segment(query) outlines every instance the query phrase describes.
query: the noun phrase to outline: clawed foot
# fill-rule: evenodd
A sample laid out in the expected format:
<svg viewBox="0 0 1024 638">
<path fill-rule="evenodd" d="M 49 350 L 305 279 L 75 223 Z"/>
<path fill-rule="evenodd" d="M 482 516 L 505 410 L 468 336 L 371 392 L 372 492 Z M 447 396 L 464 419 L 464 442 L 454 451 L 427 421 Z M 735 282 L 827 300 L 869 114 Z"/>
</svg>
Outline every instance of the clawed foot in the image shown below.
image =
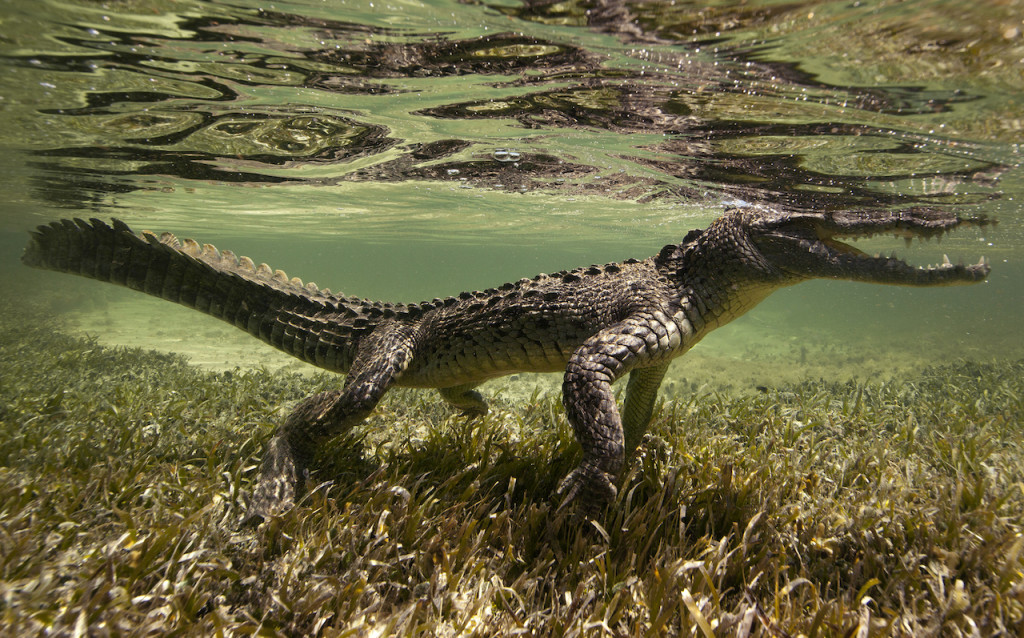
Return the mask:
<svg viewBox="0 0 1024 638">
<path fill-rule="evenodd" d="M 306 472 L 298 468 L 285 440 L 281 436 L 273 438 L 268 447 L 261 470 L 261 474 L 254 492 L 247 512 L 242 521 L 242 526 L 254 526 L 270 518 L 285 514 L 294 507 L 302 481 Z"/>
<path fill-rule="evenodd" d="M 265 520 L 288 512 L 293 508 L 307 477 L 309 465 L 315 453 L 316 446 L 315 441 L 324 439 L 331 430 L 332 411 L 336 408 L 341 392 L 334 390 L 312 396 L 299 403 L 285 421 L 281 429 L 271 440 L 266 451 L 260 472 L 260 476 L 247 512 L 242 521 L 242 525 L 256 525 Z"/>
<path fill-rule="evenodd" d="M 583 463 L 566 477 L 559 486 L 556 493 L 563 498 L 557 512 L 562 512 L 574 504 L 577 514 L 584 517 L 593 518 L 606 506 L 614 501 L 617 495 L 617 489 L 614 484 L 612 475 L 602 470 L 593 464 Z"/>
<path fill-rule="evenodd" d="M 482 418 L 488 414 L 488 408 L 486 404 L 481 407 L 463 407 L 459 408 L 459 412 L 462 417 L 468 420 L 472 420 Z"/>
</svg>

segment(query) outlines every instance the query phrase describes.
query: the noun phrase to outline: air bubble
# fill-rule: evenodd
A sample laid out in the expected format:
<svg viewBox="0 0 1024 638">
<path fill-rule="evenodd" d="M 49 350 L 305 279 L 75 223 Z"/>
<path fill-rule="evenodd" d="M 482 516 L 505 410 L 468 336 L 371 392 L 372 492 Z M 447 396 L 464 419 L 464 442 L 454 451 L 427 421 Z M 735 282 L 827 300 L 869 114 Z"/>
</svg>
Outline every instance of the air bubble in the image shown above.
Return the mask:
<svg viewBox="0 0 1024 638">
<path fill-rule="evenodd" d="M 492 158 L 497 161 L 502 162 L 518 162 L 521 158 L 521 153 L 512 149 L 502 148 L 497 148 L 492 153 Z"/>
</svg>

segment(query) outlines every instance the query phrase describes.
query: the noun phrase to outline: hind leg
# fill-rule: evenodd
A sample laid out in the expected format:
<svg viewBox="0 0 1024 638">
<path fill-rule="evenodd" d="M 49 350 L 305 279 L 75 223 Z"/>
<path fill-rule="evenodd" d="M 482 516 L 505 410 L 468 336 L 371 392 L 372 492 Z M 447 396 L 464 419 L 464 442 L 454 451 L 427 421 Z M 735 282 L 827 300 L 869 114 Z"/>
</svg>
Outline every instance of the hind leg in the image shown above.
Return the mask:
<svg viewBox="0 0 1024 638">
<path fill-rule="evenodd" d="M 328 440 L 348 430 L 366 418 L 408 365 L 411 348 L 407 339 L 400 339 L 401 335 L 385 335 L 365 347 L 371 355 L 365 357 L 360 353 L 350 370 L 342 389 L 321 393 L 304 400 L 292 411 L 268 446 L 261 468 L 261 472 L 246 519 L 250 522 L 281 514 L 292 508 L 319 448 Z"/>
<path fill-rule="evenodd" d="M 305 399 L 291 412 L 268 446 L 262 463 L 259 481 L 253 495 L 248 514 L 249 518 L 258 517 L 262 519 L 287 512 L 293 506 L 316 455 L 316 451 L 322 443 L 360 423 L 369 413 L 383 395 L 384 390 L 370 402 L 354 401 L 347 389 L 324 392 Z"/>
</svg>

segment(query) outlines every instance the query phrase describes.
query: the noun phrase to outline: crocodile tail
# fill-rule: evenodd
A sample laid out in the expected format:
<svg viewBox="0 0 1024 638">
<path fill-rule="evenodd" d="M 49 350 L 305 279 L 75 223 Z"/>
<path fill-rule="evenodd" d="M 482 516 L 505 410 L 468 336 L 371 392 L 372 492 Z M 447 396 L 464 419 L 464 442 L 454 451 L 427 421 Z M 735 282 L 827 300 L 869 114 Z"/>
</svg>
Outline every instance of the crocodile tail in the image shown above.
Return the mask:
<svg viewBox="0 0 1024 638">
<path fill-rule="evenodd" d="M 356 314 L 341 298 L 286 276 L 281 270 L 274 271 L 264 264 L 257 266 L 250 259 L 187 239 L 180 241 L 172 234 L 135 233 L 120 220 L 113 220 L 111 226 L 98 219 L 57 221 L 37 228 L 25 250 L 21 261 L 29 266 L 83 276 L 120 285 L 187 306 L 228 322 L 283 351 L 320 366 L 335 370 L 346 370 L 351 359 L 351 337 L 341 318 Z"/>
</svg>

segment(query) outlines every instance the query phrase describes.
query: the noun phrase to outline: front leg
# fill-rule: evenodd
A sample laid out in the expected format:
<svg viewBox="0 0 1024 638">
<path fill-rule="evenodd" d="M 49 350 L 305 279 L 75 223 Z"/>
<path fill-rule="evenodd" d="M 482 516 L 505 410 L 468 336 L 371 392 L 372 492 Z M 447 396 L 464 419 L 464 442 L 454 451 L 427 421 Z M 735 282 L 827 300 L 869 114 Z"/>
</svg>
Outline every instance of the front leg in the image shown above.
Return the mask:
<svg viewBox="0 0 1024 638">
<path fill-rule="evenodd" d="M 649 425 L 660 386 L 669 366 L 669 361 L 651 366 L 640 368 L 634 368 L 630 373 L 622 410 L 625 444 L 625 454 L 628 459 L 639 445 Z"/>
<path fill-rule="evenodd" d="M 474 382 L 466 384 L 437 389 L 443 400 L 453 407 L 461 411 L 465 416 L 472 417 L 482 416 L 488 413 L 488 405 L 482 394 L 474 389 L 479 383 Z"/>
<path fill-rule="evenodd" d="M 667 344 L 665 321 L 672 321 L 663 315 L 657 318 L 648 315 L 626 320 L 594 335 L 575 351 L 568 363 L 563 382 L 563 401 L 568 419 L 583 450 L 582 462 L 560 486 L 559 492 L 565 496 L 561 509 L 577 498 L 584 512 L 589 514 L 612 501 L 617 494 L 616 482 L 625 463 L 627 449 L 624 428 L 611 387 L 612 383 L 637 365 L 645 363 L 664 354 L 662 344 Z M 634 444 L 639 423 L 631 423 L 630 444 Z M 645 408 L 637 410 L 637 420 L 644 413 L 649 414 Z M 645 391 L 642 403 L 647 403 L 650 395 Z"/>
</svg>

